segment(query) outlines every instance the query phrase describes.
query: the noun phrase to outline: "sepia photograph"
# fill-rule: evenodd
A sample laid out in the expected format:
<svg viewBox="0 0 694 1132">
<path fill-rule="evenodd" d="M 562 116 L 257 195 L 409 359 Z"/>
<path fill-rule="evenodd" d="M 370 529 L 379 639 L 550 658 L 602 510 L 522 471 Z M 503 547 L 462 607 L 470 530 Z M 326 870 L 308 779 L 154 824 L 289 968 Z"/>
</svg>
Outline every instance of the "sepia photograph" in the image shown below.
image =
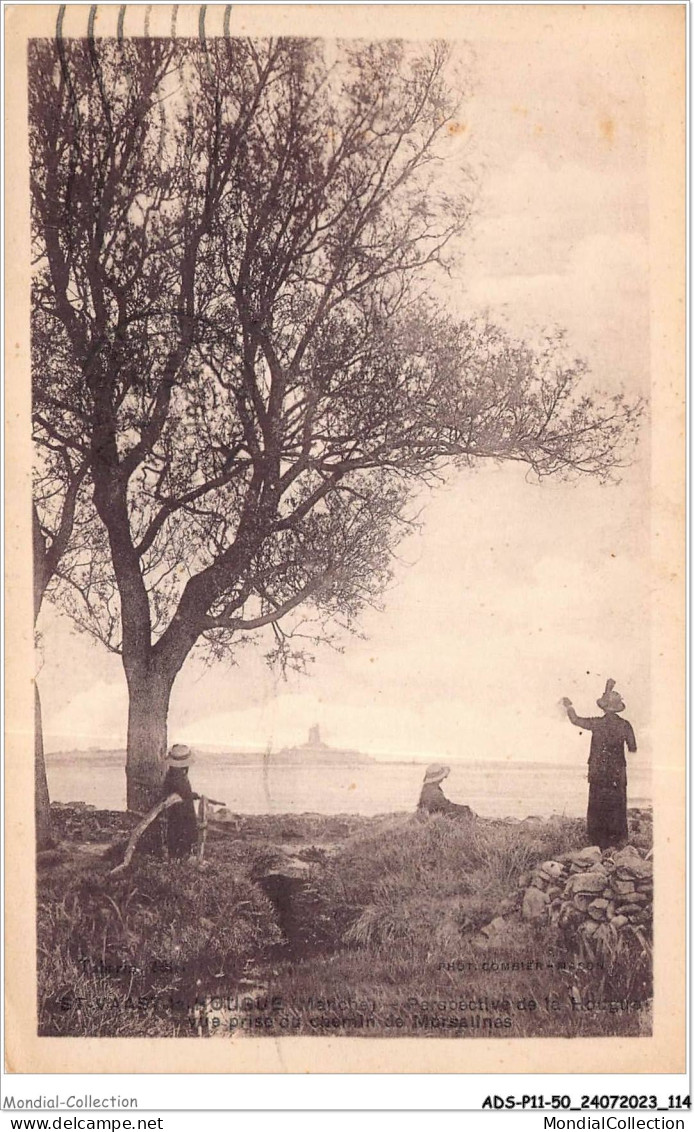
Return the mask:
<svg viewBox="0 0 694 1132">
<path fill-rule="evenodd" d="M 341 1063 L 457 1072 L 476 1045 L 489 1064 L 544 1072 L 554 1058 L 594 1072 L 609 1048 L 623 1071 L 679 1071 L 684 1058 L 684 442 L 683 297 L 684 7 L 676 5 L 230 6 L 104 4 L 8 8 L 6 50 L 15 53 L 10 167 L 8 333 L 9 510 L 8 643 L 17 642 L 8 700 L 8 878 L 27 928 L 8 991 L 8 1028 L 17 1068 L 66 1070 L 109 1038 L 129 1072 L 163 1066 L 194 1045 L 196 1067 L 255 1070 Z"/>
</svg>

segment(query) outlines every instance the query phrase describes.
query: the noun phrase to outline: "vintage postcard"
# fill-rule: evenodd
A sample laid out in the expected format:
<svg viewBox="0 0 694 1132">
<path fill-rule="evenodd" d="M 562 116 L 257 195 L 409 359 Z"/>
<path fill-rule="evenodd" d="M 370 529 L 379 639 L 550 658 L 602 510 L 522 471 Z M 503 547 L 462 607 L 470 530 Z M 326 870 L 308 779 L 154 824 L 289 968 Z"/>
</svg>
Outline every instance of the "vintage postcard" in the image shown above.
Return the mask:
<svg viewBox="0 0 694 1132">
<path fill-rule="evenodd" d="M 622 1072 L 684 1071 L 684 5 L 17 5 L 6 8 L 7 643 L 6 830 L 7 1057 L 11 1072 Z"/>
</svg>

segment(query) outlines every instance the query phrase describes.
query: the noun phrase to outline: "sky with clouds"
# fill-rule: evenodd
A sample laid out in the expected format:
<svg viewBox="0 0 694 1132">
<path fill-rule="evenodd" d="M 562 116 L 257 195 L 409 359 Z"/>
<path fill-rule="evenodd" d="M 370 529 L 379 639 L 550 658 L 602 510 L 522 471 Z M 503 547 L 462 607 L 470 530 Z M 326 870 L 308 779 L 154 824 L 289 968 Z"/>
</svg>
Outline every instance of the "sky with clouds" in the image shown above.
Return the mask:
<svg viewBox="0 0 694 1132">
<path fill-rule="evenodd" d="M 362 622 L 363 639 L 346 638 L 342 652 L 320 651 L 308 677 L 281 678 L 251 648 L 241 654 L 237 667 L 186 663 L 173 691 L 169 739 L 234 748 L 261 748 L 302 742 L 310 725 L 318 722 L 327 742 L 389 757 L 574 761 L 576 740 L 557 702 L 568 693 L 581 713 L 590 713 L 608 675 L 616 678 L 648 759 L 649 651 L 648 467 L 646 444 L 617 484 L 602 486 L 592 481 L 528 483 L 520 466 L 485 467 L 458 475 L 426 498 L 422 529 L 403 544 L 383 612 L 369 611 Z M 638 58 L 618 37 L 558 56 L 558 41 L 549 35 L 538 42 L 483 41 L 471 44 L 469 68 L 473 94 L 462 109 L 461 128 L 451 142 L 459 161 L 473 169 L 478 186 L 473 223 L 447 297 L 461 312 L 489 312 L 518 334 L 532 336 L 544 327 L 565 326 L 572 351 L 589 361 L 596 389 L 644 394 L 649 383 L 647 155 L 644 140 L 644 102 Z M 121 664 L 47 608 L 42 614 L 43 641 L 40 679 L 47 749 L 125 745 L 127 702 Z"/>
</svg>

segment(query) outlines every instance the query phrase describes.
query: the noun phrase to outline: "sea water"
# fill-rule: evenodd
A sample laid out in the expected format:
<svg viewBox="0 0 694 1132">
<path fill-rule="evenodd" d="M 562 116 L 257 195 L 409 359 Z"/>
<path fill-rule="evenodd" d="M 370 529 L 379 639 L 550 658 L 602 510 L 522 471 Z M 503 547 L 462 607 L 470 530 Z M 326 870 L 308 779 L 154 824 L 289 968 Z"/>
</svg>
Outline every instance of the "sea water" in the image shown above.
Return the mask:
<svg viewBox="0 0 694 1132">
<path fill-rule="evenodd" d="M 355 765 L 272 765 L 260 757 L 257 764 L 236 765 L 220 756 L 200 755 L 190 771 L 192 790 L 225 803 L 231 811 L 246 814 L 292 813 L 316 812 L 325 814 L 350 813 L 367 815 L 415 809 L 426 764 L 384 761 Z M 451 764 L 451 773 L 442 786 L 450 799 L 470 806 L 479 815 L 489 817 L 546 816 L 553 813 L 577 816 L 585 814 L 588 790 L 585 765 L 501 761 Z M 125 809 L 125 763 L 115 755 L 108 759 L 90 752 L 75 752 L 69 757 L 47 755 L 47 774 L 51 800 L 64 802 L 81 801 L 106 809 Z M 628 803 L 631 807 L 651 805 L 650 769 L 634 760 L 629 769 Z"/>
</svg>

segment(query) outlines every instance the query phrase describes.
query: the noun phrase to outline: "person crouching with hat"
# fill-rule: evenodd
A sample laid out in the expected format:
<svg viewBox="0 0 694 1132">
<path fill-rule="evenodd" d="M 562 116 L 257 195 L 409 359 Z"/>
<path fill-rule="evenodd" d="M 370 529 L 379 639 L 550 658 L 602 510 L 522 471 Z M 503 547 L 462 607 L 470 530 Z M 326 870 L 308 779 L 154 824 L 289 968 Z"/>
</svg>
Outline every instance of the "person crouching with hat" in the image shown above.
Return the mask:
<svg viewBox="0 0 694 1132">
<path fill-rule="evenodd" d="M 167 769 L 162 788 L 163 799 L 175 792 L 183 801 L 169 808 L 167 812 L 167 842 L 169 858 L 179 860 L 188 857 L 197 841 L 197 819 L 194 801 L 200 797 L 193 792 L 188 777 L 189 767 L 195 759 L 190 747 L 176 743 L 170 750 L 166 762 Z"/>
<path fill-rule="evenodd" d="M 620 694 L 615 689 L 615 680 L 608 679 L 604 693 L 597 701 L 597 705 L 604 713 L 602 717 L 581 717 L 577 715 L 570 700 L 565 697 L 561 701 L 573 725 L 592 732 L 588 766 L 589 796 L 587 816 L 587 833 L 589 842 L 603 849 L 623 843 L 628 839 L 627 804 L 627 782 L 625 748 L 636 753 L 637 747 L 632 725 L 618 714 L 626 709 Z"/>
<path fill-rule="evenodd" d="M 440 784 L 450 774 L 450 767 L 437 764 L 432 764 L 427 768 L 418 804 L 418 811 L 431 814 L 440 813 L 457 817 L 474 817 L 473 811 L 467 806 L 457 804 L 446 798 Z"/>
</svg>

